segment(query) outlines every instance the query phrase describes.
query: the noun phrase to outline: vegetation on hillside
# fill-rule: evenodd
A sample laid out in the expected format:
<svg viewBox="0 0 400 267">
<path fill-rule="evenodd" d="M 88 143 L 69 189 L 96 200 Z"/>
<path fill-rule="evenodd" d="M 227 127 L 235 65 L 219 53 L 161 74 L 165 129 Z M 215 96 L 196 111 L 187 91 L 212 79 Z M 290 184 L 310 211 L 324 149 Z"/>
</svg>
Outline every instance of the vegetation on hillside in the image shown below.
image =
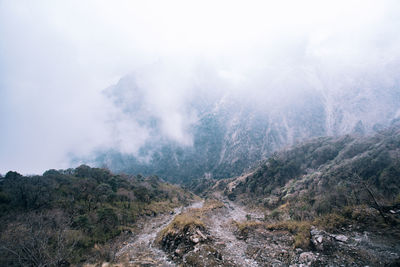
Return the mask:
<svg viewBox="0 0 400 267">
<path fill-rule="evenodd" d="M 287 213 L 292 220 L 312 220 L 319 216 L 335 212 L 342 212 L 346 207 L 365 206 L 377 209 L 380 213 L 386 212 L 400 205 L 400 126 L 395 126 L 374 136 L 361 138 L 346 136 L 339 139 L 323 137 L 301 144 L 291 149 L 276 153 L 245 179 L 239 182 L 232 187 L 225 186 L 225 194 L 231 199 L 242 200 L 272 210 L 271 217 L 277 218 L 282 214 Z M 229 179 L 225 184 L 230 183 Z"/>
<path fill-rule="evenodd" d="M 23 176 L 16 172 L 9 171 L 0 181 L 0 266 L 22 265 L 37 266 L 52 266 L 65 265 L 90 260 L 111 260 L 112 254 L 112 240 L 134 229 L 136 221 L 142 216 L 148 215 L 153 216 L 158 213 L 169 212 L 175 207 L 185 204 L 192 199 L 193 195 L 175 186 L 164 183 L 154 176 L 150 177 L 119 175 L 115 175 L 105 169 L 93 168 L 83 165 L 75 169 L 46 171 L 42 176 Z"/>
<path fill-rule="evenodd" d="M 274 231 L 284 230 L 292 234 L 294 239 L 294 247 L 311 250 L 310 229 L 314 227 L 333 233 L 343 232 L 343 229 L 364 230 L 383 233 L 395 239 L 400 240 L 400 125 L 395 123 L 389 128 L 380 132 L 373 136 L 364 137 L 347 135 L 339 138 L 329 137 L 320 137 L 276 153 L 250 172 L 238 177 L 219 180 L 211 179 L 193 181 L 190 187 L 196 194 L 211 195 L 216 191 L 221 191 L 230 199 L 252 207 L 264 213 L 264 220 L 250 220 L 242 222 L 235 222 L 238 237 L 245 238 L 256 229 L 262 229 Z"/>
</svg>

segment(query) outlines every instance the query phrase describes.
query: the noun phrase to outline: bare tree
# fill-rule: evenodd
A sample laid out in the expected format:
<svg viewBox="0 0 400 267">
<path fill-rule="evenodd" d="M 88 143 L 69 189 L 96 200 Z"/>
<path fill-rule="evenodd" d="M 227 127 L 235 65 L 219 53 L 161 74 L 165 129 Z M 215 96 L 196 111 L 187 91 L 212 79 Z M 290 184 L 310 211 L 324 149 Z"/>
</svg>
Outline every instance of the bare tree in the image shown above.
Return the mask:
<svg viewBox="0 0 400 267">
<path fill-rule="evenodd" d="M 360 176 L 356 173 L 355 172 L 354 176 L 357 182 L 361 185 L 362 185 L 363 189 L 366 190 L 366 191 L 371 198 L 374 204 L 372 205 L 379 213 L 383 219 L 384 219 L 385 223 L 389 223 L 389 219 L 388 218 L 384 213 L 383 209 L 380 203 L 379 203 L 372 190 L 365 181 L 362 180 Z"/>
<path fill-rule="evenodd" d="M 65 220 L 65 215 L 60 211 L 53 211 L 37 214 L 31 213 L 23 218 L 18 218 L 17 223 L 10 224 L 8 228 L 2 233 L 0 249 L 8 262 L 7 265 L 34 266 L 65 266 L 69 265 L 68 259 L 72 252 L 76 242 L 76 240 L 69 238 L 69 231 L 70 221 Z"/>
</svg>

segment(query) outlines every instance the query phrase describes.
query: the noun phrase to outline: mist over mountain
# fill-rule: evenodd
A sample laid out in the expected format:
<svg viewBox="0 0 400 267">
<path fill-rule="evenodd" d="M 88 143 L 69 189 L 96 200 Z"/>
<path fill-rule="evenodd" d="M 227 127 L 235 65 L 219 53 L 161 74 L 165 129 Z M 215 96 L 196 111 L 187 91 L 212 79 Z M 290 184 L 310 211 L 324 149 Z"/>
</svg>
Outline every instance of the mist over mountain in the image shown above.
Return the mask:
<svg viewBox="0 0 400 267">
<path fill-rule="evenodd" d="M 25 1 L 0 1 L 0 172 L 4 174 L 11 169 L 27 174 L 41 173 L 47 169 L 76 167 L 76 162 L 108 166 L 116 171 L 134 169 L 147 173 L 154 172 L 171 177 L 179 172 L 179 176 L 202 176 L 206 173 L 218 177 L 242 171 L 255 159 L 260 160 L 279 148 L 313 136 L 338 135 L 355 132 L 367 133 L 387 124 L 399 115 L 399 99 L 400 41 L 398 31 L 400 27 L 400 4 L 396 1 L 333 1 L 328 3 L 312 0 L 298 2 L 286 1 L 236 1 L 206 1 L 195 3 L 177 0 L 140 3 L 122 0 L 113 4 L 103 1 L 57 3 L 43 0 L 36 4 Z"/>
<path fill-rule="evenodd" d="M 146 87 L 146 78 L 142 73 L 129 75 L 123 78 L 116 84 L 106 89 L 104 93 L 117 109 L 110 123 L 115 131 L 116 149 L 97 151 L 91 160 L 97 165 L 106 166 L 115 171 L 132 173 L 157 174 L 176 182 L 189 181 L 194 178 L 207 177 L 222 178 L 238 175 L 279 149 L 318 136 L 338 136 L 346 134 L 370 134 L 387 126 L 400 115 L 400 91 L 397 87 L 398 79 L 395 75 L 387 75 L 395 70 L 397 66 L 385 65 L 382 73 L 363 73 L 347 79 L 341 72 L 333 82 L 316 70 L 296 74 L 296 81 L 287 80 L 274 83 L 273 77 L 269 82 L 273 85 L 266 84 L 264 90 L 252 87 L 235 91 L 227 85 L 222 89 L 217 86 L 224 84 L 224 78 L 214 74 L 213 84 L 217 87 L 214 93 L 203 80 L 197 79 L 197 84 L 191 84 L 187 86 L 207 88 L 204 90 L 190 90 L 171 101 L 167 93 L 164 98 L 159 96 L 160 91 Z M 290 93 L 284 92 L 285 87 Z M 151 77 L 157 80 L 157 75 Z"/>
<path fill-rule="evenodd" d="M 184 267 L 213 266 L 235 267 L 284 266 L 400 266 L 400 0 L 306 0 L 298 1 L 248 0 L 244 1 L 136 0 L 0 1 L 0 266 L 180 266 Z"/>
</svg>

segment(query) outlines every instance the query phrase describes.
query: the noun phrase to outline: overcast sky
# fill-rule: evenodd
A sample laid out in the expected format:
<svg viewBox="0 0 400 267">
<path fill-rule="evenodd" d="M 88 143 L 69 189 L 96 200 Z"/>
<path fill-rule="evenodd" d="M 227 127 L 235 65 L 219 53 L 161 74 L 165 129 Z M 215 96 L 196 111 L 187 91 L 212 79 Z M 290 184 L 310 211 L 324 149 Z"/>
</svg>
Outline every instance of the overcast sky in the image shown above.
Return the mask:
<svg viewBox="0 0 400 267">
<path fill-rule="evenodd" d="M 339 0 L 331 1 L 226 1 L 222 0 L 204 1 L 98 1 L 49 1 L 0 0 L 0 173 L 15 170 L 26 174 L 41 173 L 48 168 L 67 168 L 71 155 L 87 155 L 95 149 L 113 147 L 134 152 L 146 137 L 146 132 L 136 133 L 128 119 L 118 126 L 120 131 L 132 132 L 132 136 L 115 136 L 115 130 L 109 120 L 116 117 L 118 112 L 104 94 L 104 90 L 128 74 L 138 73 L 143 87 L 151 98 L 155 113 L 164 123 L 163 134 L 190 146 L 190 138 L 185 131 L 186 124 L 195 120 L 195 114 L 188 114 L 183 105 L 196 96 L 199 84 L 212 91 L 231 91 L 239 94 L 250 92 L 254 95 L 289 95 L 308 86 L 296 86 L 308 70 L 326 73 L 332 78 L 342 77 L 344 72 L 351 77 L 360 73 L 380 73 L 377 77 L 390 81 L 397 73 L 383 74 L 381 70 L 400 65 L 400 1 Z"/>
</svg>

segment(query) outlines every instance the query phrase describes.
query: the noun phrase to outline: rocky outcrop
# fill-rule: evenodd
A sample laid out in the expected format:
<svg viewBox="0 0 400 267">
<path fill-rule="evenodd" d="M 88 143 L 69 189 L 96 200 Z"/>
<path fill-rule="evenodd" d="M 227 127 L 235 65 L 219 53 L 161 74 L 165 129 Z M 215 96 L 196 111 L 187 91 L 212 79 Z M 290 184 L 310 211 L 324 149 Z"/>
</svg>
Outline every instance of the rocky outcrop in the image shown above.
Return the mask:
<svg viewBox="0 0 400 267">
<path fill-rule="evenodd" d="M 193 251 L 197 244 L 203 244 L 210 240 L 204 228 L 200 226 L 196 225 L 196 226 L 187 225 L 187 226 L 183 228 L 176 231 L 170 231 L 163 236 L 159 242 L 159 244 L 163 250 L 169 253 L 174 260 L 181 260 L 185 254 L 186 254 L 190 251 Z"/>
<path fill-rule="evenodd" d="M 192 251 L 188 252 L 183 258 L 183 266 L 196 266 L 200 267 L 217 266 L 235 266 L 234 264 L 227 261 L 223 259 L 223 255 L 218 247 L 211 244 L 197 244 Z"/>
<path fill-rule="evenodd" d="M 203 267 L 212 266 L 235 266 L 234 264 L 224 260 L 221 251 L 221 244 L 216 243 L 214 239 L 211 236 L 207 229 L 201 225 L 192 224 L 188 224 L 184 227 L 171 229 L 166 232 L 158 242 L 160 246 L 160 248 L 166 252 L 171 260 L 183 266 L 205 266 Z"/>
<path fill-rule="evenodd" d="M 395 266 L 399 262 L 400 248 L 397 229 L 366 230 L 355 225 L 346 225 L 332 229 L 324 227 L 322 222 L 318 224 L 308 221 L 277 221 L 269 223 L 258 217 L 257 210 L 250 210 L 216 194 L 225 205 L 221 206 L 217 201 L 200 209 L 178 215 L 173 222 L 160 233 L 159 245 L 167 254 L 172 261 L 182 266 L 249 266 L 253 267 L 262 266 L 379 266 Z"/>
</svg>

